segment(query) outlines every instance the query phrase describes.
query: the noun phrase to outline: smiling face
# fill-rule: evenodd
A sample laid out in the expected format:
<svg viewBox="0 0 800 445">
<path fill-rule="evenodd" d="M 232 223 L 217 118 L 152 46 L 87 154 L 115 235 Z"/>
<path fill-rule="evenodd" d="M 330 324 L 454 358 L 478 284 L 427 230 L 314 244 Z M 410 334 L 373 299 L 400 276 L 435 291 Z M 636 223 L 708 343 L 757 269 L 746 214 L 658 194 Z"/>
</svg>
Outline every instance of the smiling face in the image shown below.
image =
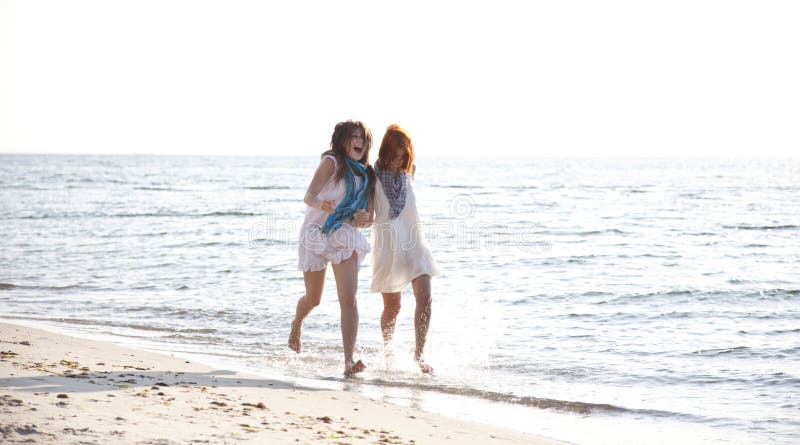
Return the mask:
<svg viewBox="0 0 800 445">
<path fill-rule="evenodd" d="M 342 180 L 350 169 L 348 168 L 346 160 L 351 159 L 366 165 L 369 163 L 369 157 L 372 141 L 372 136 L 368 127 L 359 121 L 348 120 L 337 124 L 331 137 L 330 150 L 323 154 L 332 154 L 336 157 L 338 166 L 335 175 L 337 181 Z"/>
<path fill-rule="evenodd" d="M 408 161 L 407 151 L 406 151 L 405 147 L 399 146 L 391 150 L 390 156 L 390 160 L 387 165 L 388 169 L 396 173 L 406 168 Z"/>
<path fill-rule="evenodd" d="M 379 152 L 378 167 L 389 170 L 396 173 L 403 171 L 410 173 L 412 172 L 414 159 L 414 150 L 412 142 L 407 132 L 396 124 L 391 124 L 387 129 L 382 141 Z"/>
<path fill-rule="evenodd" d="M 356 161 L 361 160 L 364 155 L 366 148 L 366 143 L 365 145 L 366 138 L 363 130 L 359 127 L 356 127 L 351 130 L 351 134 L 345 139 L 344 144 L 346 154 L 352 159 Z"/>
</svg>

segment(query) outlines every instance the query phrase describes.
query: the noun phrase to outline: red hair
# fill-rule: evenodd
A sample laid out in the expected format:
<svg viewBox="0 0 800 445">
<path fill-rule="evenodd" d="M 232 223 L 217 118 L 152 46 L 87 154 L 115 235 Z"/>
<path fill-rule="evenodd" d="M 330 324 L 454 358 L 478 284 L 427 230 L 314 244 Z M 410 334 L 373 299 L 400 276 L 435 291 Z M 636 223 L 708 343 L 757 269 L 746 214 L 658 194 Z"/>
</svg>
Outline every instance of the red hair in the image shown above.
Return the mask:
<svg viewBox="0 0 800 445">
<path fill-rule="evenodd" d="M 402 148 L 407 153 L 405 154 L 406 160 L 405 165 L 401 168 L 404 172 L 411 173 L 413 168 L 414 152 L 412 141 L 406 130 L 396 124 L 392 124 L 387 128 L 381 143 L 378 156 L 377 165 L 382 169 L 388 168 L 389 164 L 393 161 L 393 157 L 395 152 L 398 147 Z"/>
</svg>

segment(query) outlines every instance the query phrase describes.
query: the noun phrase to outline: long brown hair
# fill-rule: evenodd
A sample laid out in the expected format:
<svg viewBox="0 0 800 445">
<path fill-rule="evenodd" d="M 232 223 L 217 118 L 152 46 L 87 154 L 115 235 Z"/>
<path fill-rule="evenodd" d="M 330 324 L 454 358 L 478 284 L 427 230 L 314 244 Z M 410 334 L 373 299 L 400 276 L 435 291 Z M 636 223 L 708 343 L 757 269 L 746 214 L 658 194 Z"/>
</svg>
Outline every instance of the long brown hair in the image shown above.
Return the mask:
<svg viewBox="0 0 800 445">
<path fill-rule="evenodd" d="M 349 167 L 347 163 L 346 142 L 352 135 L 352 131 L 357 128 L 361 130 L 364 136 L 364 153 L 359 162 L 367 166 L 367 173 L 370 183 L 369 193 L 371 193 L 374 185 L 374 172 L 372 168 L 369 164 L 369 156 L 372 143 L 372 133 L 364 123 L 360 121 L 347 120 L 336 125 L 331 138 L 330 149 L 325 151 L 322 156 L 329 154 L 333 155 L 336 159 L 337 168 L 334 177 L 337 182 L 343 180 Z"/>
<path fill-rule="evenodd" d="M 396 124 L 392 124 L 387 128 L 381 143 L 379 151 L 377 165 L 382 169 L 386 169 L 390 164 L 396 148 L 400 147 L 404 149 L 406 153 L 406 160 L 405 165 L 401 168 L 404 172 L 411 173 L 413 168 L 414 152 L 412 141 L 406 130 Z"/>
</svg>

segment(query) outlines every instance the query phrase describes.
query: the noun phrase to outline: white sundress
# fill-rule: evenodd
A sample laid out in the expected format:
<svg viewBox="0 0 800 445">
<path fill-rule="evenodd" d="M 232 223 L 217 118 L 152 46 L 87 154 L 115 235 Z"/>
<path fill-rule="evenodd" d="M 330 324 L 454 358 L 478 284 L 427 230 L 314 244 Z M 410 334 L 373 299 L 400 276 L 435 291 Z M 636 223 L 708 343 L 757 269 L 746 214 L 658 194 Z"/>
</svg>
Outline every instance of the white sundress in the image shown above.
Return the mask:
<svg viewBox="0 0 800 445">
<path fill-rule="evenodd" d="M 372 230 L 372 243 L 374 248 L 372 258 L 373 280 L 372 278 L 371 292 L 391 293 L 400 292 L 414 279 L 422 275 L 438 276 L 440 272 L 431 254 L 423 234 L 423 227 L 420 223 L 413 188 L 413 178 L 406 174 L 406 204 L 395 219 L 390 219 L 390 205 L 380 181 L 376 179 L 374 198 L 375 221 Z"/>
<path fill-rule="evenodd" d="M 351 257 L 353 252 L 357 252 L 359 267 L 370 250 L 370 244 L 359 230 L 347 223 L 343 223 L 339 228 L 326 235 L 322 233 L 321 228 L 330 214 L 319 209 L 307 206 L 305 217 L 300 232 L 298 250 L 298 271 L 320 271 L 327 267 L 328 261 L 337 264 Z M 339 204 L 346 194 L 346 181 L 337 181 L 333 175 L 318 194 L 320 200 L 334 200 L 334 208 Z M 326 158 L 332 159 L 336 169 L 336 158 L 331 155 L 325 155 L 320 163 Z M 356 187 L 360 187 L 363 181 L 361 177 L 356 176 Z"/>
</svg>

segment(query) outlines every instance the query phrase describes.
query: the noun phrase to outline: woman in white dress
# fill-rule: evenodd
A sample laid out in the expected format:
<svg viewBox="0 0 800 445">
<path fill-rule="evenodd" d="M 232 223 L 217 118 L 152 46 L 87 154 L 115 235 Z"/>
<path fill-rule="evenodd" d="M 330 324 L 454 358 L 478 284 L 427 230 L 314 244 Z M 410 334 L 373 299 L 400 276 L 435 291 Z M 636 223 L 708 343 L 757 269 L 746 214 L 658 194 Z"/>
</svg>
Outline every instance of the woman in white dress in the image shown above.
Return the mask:
<svg viewBox="0 0 800 445">
<path fill-rule="evenodd" d="M 330 144 L 331 149 L 323 153 L 322 159 L 307 190 L 304 201 L 308 205 L 299 240 L 298 269 L 303 272 L 306 292 L 297 302 L 295 314 L 287 346 L 299 354 L 301 350 L 301 334 L 303 321 L 313 308 L 320 304 L 328 262 L 332 263 L 340 306 L 342 339 L 345 364 L 344 374 L 348 376 L 363 371 L 366 367 L 361 360 L 356 361 L 353 356 L 357 337 L 359 320 L 356 296 L 359 266 L 370 249 L 369 243 L 357 228 L 368 225 L 372 211 L 369 203 L 375 180 L 373 171 L 368 162 L 372 139 L 370 131 L 363 123 L 356 121 L 346 121 L 336 125 Z"/>
<path fill-rule="evenodd" d="M 382 293 L 384 303 L 381 324 L 387 361 L 392 359 L 391 344 L 397 317 L 401 307 L 401 291 L 411 282 L 416 301 L 414 322 L 416 343 L 414 358 L 423 373 L 433 374 L 433 368 L 425 362 L 423 354 L 431 316 L 431 277 L 439 275 L 439 271 L 426 244 L 419 219 L 413 187 L 415 170 L 413 145 L 408 133 L 398 125 L 391 125 L 387 129 L 382 141 L 375 169 L 376 178 L 374 197 L 373 254 L 372 260 L 373 276 L 371 291 Z"/>
</svg>

